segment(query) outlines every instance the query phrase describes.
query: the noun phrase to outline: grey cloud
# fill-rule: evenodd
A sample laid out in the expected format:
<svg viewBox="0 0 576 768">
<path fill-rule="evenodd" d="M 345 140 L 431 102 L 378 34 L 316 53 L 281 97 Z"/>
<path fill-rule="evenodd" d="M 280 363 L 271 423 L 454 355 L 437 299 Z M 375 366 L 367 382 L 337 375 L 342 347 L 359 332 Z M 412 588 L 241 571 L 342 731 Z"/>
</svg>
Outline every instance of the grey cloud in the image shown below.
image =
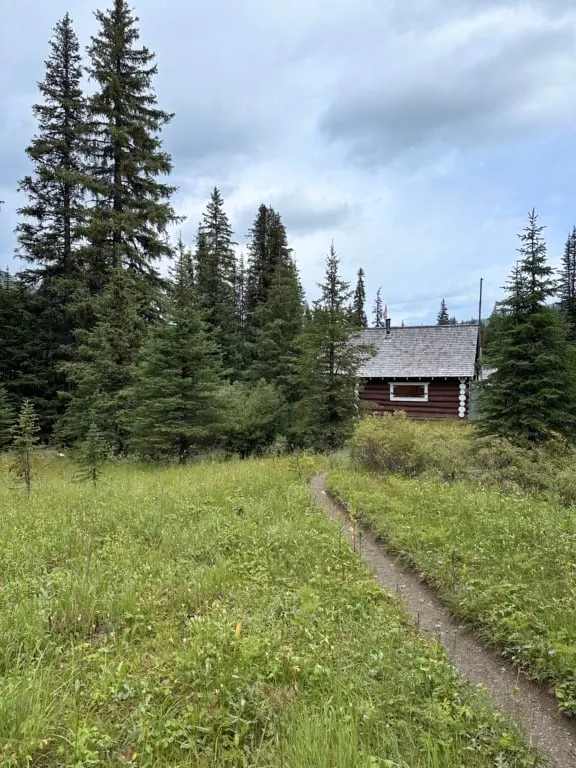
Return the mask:
<svg viewBox="0 0 576 768">
<path fill-rule="evenodd" d="M 329 139 L 347 142 L 355 158 L 367 163 L 387 163 L 408 151 L 430 146 L 456 147 L 527 134 L 557 118 L 560 122 L 573 113 L 568 105 L 576 94 L 566 66 L 574 44 L 573 27 L 567 26 L 533 27 L 522 36 L 490 54 L 478 56 L 469 64 L 461 58 L 461 51 L 438 61 L 426 61 L 413 73 L 408 73 L 404 82 L 392 79 L 386 70 L 371 87 L 350 87 L 339 93 L 320 118 L 320 129 Z M 563 92 L 563 98 L 558 97 L 558 89 Z"/>
</svg>

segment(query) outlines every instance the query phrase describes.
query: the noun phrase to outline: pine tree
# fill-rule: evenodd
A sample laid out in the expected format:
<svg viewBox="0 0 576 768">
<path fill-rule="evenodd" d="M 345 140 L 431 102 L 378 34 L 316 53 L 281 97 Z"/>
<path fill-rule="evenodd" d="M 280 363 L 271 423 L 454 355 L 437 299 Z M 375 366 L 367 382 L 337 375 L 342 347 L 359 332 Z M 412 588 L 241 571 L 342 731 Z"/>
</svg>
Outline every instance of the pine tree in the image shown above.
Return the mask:
<svg viewBox="0 0 576 768">
<path fill-rule="evenodd" d="M 96 12 L 99 30 L 88 49 L 90 60 L 88 73 L 96 89 L 89 102 L 91 151 L 88 174 L 93 203 L 85 233 L 90 245 L 88 250 L 93 290 L 102 289 L 115 269 L 129 269 L 140 286 L 138 298 L 145 310 L 155 301 L 157 288 L 161 282 L 155 265 L 160 259 L 171 256 L 171 247 L 166 234 L 168 226 L 177 220 L 170 202 L 174 187 L 159 181 L 159 177 L 168 175 L 172 168 L 171 158 L 162 148 L 160 132 L 173 116 L 159 109 L 151 81 L 157 72 L 153 54 L 145 47 L 136 47 L 139 39 L 138 19 L 133 16 L 126 0 L 114 0 L 110 10 Z"/>
<path fill-rule="evenodd" d="M 5 387 L 0 384 L 0 451 L 4 448 L 11 442 L 14 426 L 15 414 L 8 393 L 5 388 Z"/>
<path fill-rule="evenodd" d="M 567 319 L 570 327 L 570 340 L 576 343 L 576 227 L 574 227 L 567 241 L 562 261 L 559 285 L 560 304 L 562 311 Z"/>
<path fill-rule="evenodd" d="M 298 396 L 299 339 L 303 326 L 304 296 L 295 263 L 291 260 L 277 265 L 266 303 L 257 310 L 257 328 L 251 355 L 253 361 L 249 373 L 249 378 L 254 381 L 264 380 L 274 385 L 289 403 L 295 402 Z"/>
<path fill-rule="evenodd" d="M 324 283 L 318 284 L 322 291 L 321 298 L 315 302 L 311 321 L 302 338 L 303 359 L 301 372 L 303 397 L 296 407 L 297 427 L 303 441 L 319 449 L 334 449 L 342 445 L 351 432 L 354 418 L 358 410 L 358 373 L 363 361 L 371 354 L 371 348 L 359 344 L 355 339 L 357 329 L 348 310 L 351 293 L 348 283 L 342 280 L 339 273 L 339 260 L 332 244 L 327 260 Z"/>
<path fill-rule="evenodd" d="M 84 281 L 81 260 L 81 229 L 86 214 L 84 196 L 85 172 L 84 163 L 87 135 L 86 108 L 81 86 L 82 68 L 78 41 L 67 13 L 55 28 L 44 79 L 38 86 L 44 101 L 32 107 L 38 123 L 38 132 L 26 152 L 33 165 L 33 174 L 22 178 L 19 188 L 28 198 L 27 204 L 17 211 L 22 219 L 16 229 L 19 245 L 18 256 L 31 266 L 22 273 L 22 279 L 34 288 L 31 310 L 35 318 L 38 353 L 35 362 L 38 384 L 34 399 L 44 434 L 49 434 L 59 413 L 58 390 L 64 388 L 65 382 L 61 369 L 62 362 L 69 359 L 74 343 L 74 329 L 79 321 L 75 307 L 84 292 Z"/>
<path fill-rule="evenodd" d="M 56 26 L 50 45 L 51 53 L 46 62 L 45 78 L 38 86 L 45 103 L 34 105 L 33 110 L 38 123 L 38 133 L 26 151 L 33 164 L 35 175 L 23 177 L 18 189 L 26 193 L 29 202 L 17 212 L 26 219 L 17 226 L 20 258 L 38 266 L 26 273 L 27 278 L 37 286 L 52 278 L 77 279 L 79 230 L 85 216 L 84 191 L 84 158 L 87 129 L 85 100 L 81 89 L 82 67 L 79 46 L 70 17 L 67 13 Z"/>
<path fill-rule="evenodd" d="M 447 307 L 444 297 L 441 301 L 440 309 L 437 316 L 437 325 L 450 325 L 450 317 L 448 313 Z"/>
<path fill-rule="evenodd" d="M 162 312 L 163 320 L 152 327 L 143 345 L 133 384 L 126 393 L 128 401 L 132 404 L 128 421 L 130 430 L 130 445 L 143 455 L 154 458 L 177 456 L 180 463 L 185 463 L 194 448 L 205 443 L 216 435 L 221 419 L 218 396 L 220 362 L 219 351 L 207 331 L 190 278 L 188 266 L 180 257 L 173 271 L 173 280 Z"/>
<path fill-rule="evenodd" d="M 16 426 L 14 430 L 13 451 L 13 462 L 11 468 L 14 474 L 24 483 L 28 496 L 31 492 L 32 482 L 32 460 L 33 452 L 38 442 L 38 436 L 39 428 L 36 414 L 33 405 L 29 400 L 25 400 L 21 408 Z"/>
<path fill-rule="evenodd" d="M 107 455 L 108 447 L 101 432 L 95 424 L 91 424 L 85 439 L 80 446 L 77 458 L 79 466 L 79 470 L 77 474 L 77 479 L 82 482 L 91 481 L 95 488 L 101 475 L 102 467 Z"/>
<path fill-rule="evenodd" d="M 479 403 L 482 417 L 479 426 L 482 434 L 500 435 L 518 444 L 544 442 L 558 433 L 572 439 L 576 433 L 576 388 L 574 383 L 576 371 L 575 350 L 567 341 L 567 326 L 562 316 L 547 304 L 556 291 L 552 268 L 547 264 L 543 227 L 538 224 L 536 213 L 531 211 L 528 225 L 521 235 L 520 260 L 513 270 L 506 288 L 506 298 L 500 305 L 500 317 L 490 331 L 485 361 L 487 366 L 496 370 L 483 384 Z"/>
<path fill-rule="evenodd" d="M 266 303 L 278 264 L 288 264 L 292 258 L 288 244 L 286 231 L 279 214 L 272 208 L 262 204 L 249 234 L 249 259 L 246 278 L 245 300 L 246 310 L 246 321 L 248 336 L 258 325 L 258 319 L 257 310 Z"/>
<path fill-rule="evenodd" d="M 384 313 L 382 300 L 381 295 L 381 288 L 378 288 L 373 312 L 374 316 L 374 327 L 381 328 L 379 327 L 384 327 Z"/>
<path fill-rule="evenodd" d="M 78 352 L 74 360 L 66 365 L 66 372 L 72 386 L 72 391 L 67 397 L 68 403 L 66 411 L 59 424 L 58 431 L 60 438 L 68 442 L 76 442 L 83 439 L 92 424 L 96 425 L 113 452 L 120 453 L 126 450 L 128 433 L 126 426 L 127 405 L 124 390 L 132 383 L 133 369 L 146 328 L 144 320 L 138 310 L 144 303 L 138 295 L 143 286 L 136 281 L 132 273 L 118 268 L 112 274 L 110 281 L 95 303 L 95 325 L 90 331 L 78 331 L 79 343 Z"/>
<path fill-rule="evenodd" d="M 360 267 L 357 277 L 357 283 L 353 298 L 353 314 L 354 320 L 358 328 L 366 328 L 368 324 L 365 309 L 365 304 L 366 298 L 364 276 L 364 270 Z"/>
<path fill-rule="evenodd" d="M 206 312 L 206 319 L 215 341 L 222 351 L 224 367 L 229 371 L 233 378 L 237 375 L 240 367 L 240 343 L 241 323 L 237 306 L 237 292 L 236 257 L 231 226 L 224 208 L 224 201 L 218 189 L 214 189 L 199 227 L 196 256 L 197 294 L 201 306 Z"/>
</svg>

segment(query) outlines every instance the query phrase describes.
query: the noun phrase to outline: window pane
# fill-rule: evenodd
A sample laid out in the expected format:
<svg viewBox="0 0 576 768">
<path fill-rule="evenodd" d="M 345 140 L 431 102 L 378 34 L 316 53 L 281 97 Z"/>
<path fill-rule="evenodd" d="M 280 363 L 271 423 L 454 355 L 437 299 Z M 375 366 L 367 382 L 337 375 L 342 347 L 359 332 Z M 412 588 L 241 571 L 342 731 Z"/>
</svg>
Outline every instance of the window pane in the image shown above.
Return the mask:
<svg viewBox="0 0 576 768">
<path fill-rule="evenodd" d="M 393 393 L 395 397 L 409 397 L 424 398 L 426 394 L 426 388 L 424 385 L 412 384 L 394 384 Z"/>
</svg>

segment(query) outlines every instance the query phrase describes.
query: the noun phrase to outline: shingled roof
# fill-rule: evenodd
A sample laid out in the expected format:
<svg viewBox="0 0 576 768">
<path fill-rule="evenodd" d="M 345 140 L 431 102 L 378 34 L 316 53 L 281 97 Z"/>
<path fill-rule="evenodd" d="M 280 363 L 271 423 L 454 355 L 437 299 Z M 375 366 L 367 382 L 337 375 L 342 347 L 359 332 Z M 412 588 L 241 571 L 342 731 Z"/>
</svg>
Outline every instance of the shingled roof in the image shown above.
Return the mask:
<svg viewBox="0 0 576 768">
<path fill-rule="evenodd" d="M 457 325 L 398 327 L 393 327 L 387 336 L 385 328 L 375 328 L 365 329 L 360 336 L 361 343 L 369 344 L 377 349 L 377 355 L 365 362 L 359 373 L 362 378 L 423 378 L 446 377 L 473 377 L 475 373 L 478 331 L 478 325 Z"/>
</svg>

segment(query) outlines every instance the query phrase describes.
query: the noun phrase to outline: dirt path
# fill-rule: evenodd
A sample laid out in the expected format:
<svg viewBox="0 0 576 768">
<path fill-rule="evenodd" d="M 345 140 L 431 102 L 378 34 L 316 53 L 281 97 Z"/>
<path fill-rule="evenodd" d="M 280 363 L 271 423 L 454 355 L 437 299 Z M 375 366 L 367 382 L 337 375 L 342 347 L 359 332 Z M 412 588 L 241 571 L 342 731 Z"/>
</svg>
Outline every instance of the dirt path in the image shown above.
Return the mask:
<svg viewBox="0 0 576 768">
<path fill-rule="evenodd" d="M 423 634 L 440 639 L 453 663 L 464 677 L 476 684 L 482 684 L 486 689 L 495 707 L 510 716 L 518 725 L 530 741 L 536 745 L 554 768 L 576 768 L 576 723 L 561 714 L 553 696 L 523 676 L 496 653 L 484 647 L 458 624 L 443 607 L 437 596 L 413 573 L 406 569 L 367 531 L 362 530 L 361 553 L 366 563 L 374 569 L 377 581 L 385 588 L 398 594 L 408 612 L 416 617 Z M 345 519 L 345 510 L 326 493 L 325 473 L 315 477 L 311 484 L 314 496 L 331 518 L 343 525 L 346 535 L 351 538 Z"/>
</svg>

